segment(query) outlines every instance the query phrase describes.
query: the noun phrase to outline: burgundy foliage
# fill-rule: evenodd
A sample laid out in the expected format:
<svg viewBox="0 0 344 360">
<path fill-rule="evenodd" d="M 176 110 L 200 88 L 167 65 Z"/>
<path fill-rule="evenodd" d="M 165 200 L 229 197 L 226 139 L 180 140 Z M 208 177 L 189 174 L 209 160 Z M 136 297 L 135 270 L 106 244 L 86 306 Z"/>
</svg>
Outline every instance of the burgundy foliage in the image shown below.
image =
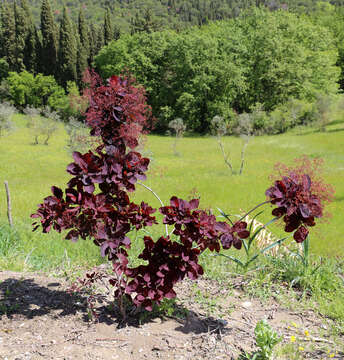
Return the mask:
<svg viewBox="0 0 344 360">
<path fill-rule="evenodd" d="M 233 245 L 236 249 L 241 249 L 242 245 L 242 239 L 247 239 L 250 235 L 249 231 L 245 228 L 247 228 L 247 223 L 242 221 L 238 221 L 231 227 L 230 227 L 228 231 L 223 233 L 220 238 L 222 245 L 224 249 L 228 249 Z"/>
<path fill-rule="evenodd" d="M 329 184 L 325 183 L 324 179 L 323 179 L 325 171 L 324 166 L 324 160 L 320 158 L 316 158 L 312 159 L 305 155 L 301 157 L 293 160 L 293 166 L 288 166 L 282 163 L 277 163 L 274 167 L 276 173 L 270 176 L 273 181 L 278 180 L 284 176 L 289 176 L 291 175 L 301 181 L 304 174 L 306 174 L 310 177 L 311 181 L 311 192 L 319 198 L 322 204 L 331 202 L 334 198 L 335 191 L 333 187 Z"/>
<path fill-rule="evenodd" d="M 303 242 L 307 237 L 309 233 L 308 227 L 315 226 L 315 219 L 319 219 L 328 216 L 324 211 L 325 204 L 333 200 L 335 191 L 333 187 L 325 182 L 323 178 L 324 173 L 323 160 L 319 158 L 311 159 L 305 156 L 293 160 L 293 166 L 287 166 L 282 163 L 275 164 L 275 173 L 270 177 L 275 181 L 274 185 L 265 192 L 272 204 L 277 205 L 272 214 L 277 217 L 281 217 L 285 223 L 285 231 L 290 232 L 295 231 L 294 235 L 294 239 L 299 243 Z"/>
<path fill-rule="evenodd" d="M 187 276 L 191 279 L 196 279 L 203 274 L 203 269 L 198 263 L 198 257 L 200 250 L 183 245 L 171 240 L 169 237 L 161 237 L 155 242 L 149 237 L 144 237 L 145 248 L 138 258 L 148 261 L 148 265 L 141 265 L 135 268 L 126 270 L 126 275 L 133 279 L 127 284 L 126 293 L 137 293 L 133 300 L 135 305 L 143 307 L 151 311 L 153 302 L 159 304 L 163 298 L 174 298 L 176 294 L 173 289 L 174 285 L 179 281 L 183 280 Z"/>
<path fill-rule="evenodd" d="M 182 243 L 186 246 L 191 247 L 195 244 L 202 251 L 207 250 L 219 252 L 221 243 L 226 250 L 233 245 L 239 249 L 241 248 L 242 240 L 248 237 L 249 233 L 246 229 L 247 224 L 244 222 L 236 223 L 232 227 L 224 222 L 217 222 L 215 216 L 203 210 L 198 209 L 199 203 L 199 199 L 194 199 L 189 202 L 175 197 L 171 197 L 170 206 L 160 208 L 160 212 L 165 216 L 163 221 L 165 224 L 174 225 L 174 234 L 180 237 Z M 236 232 L 237 236 L 233 236 Z"/>
<path fill-rule="evenodd" d="M 151 116 L 151 111 L 147 105 L 144 90 L 133 86 L 133 81 L 127 78 L 111 77 L 105 85 L 97 74 L 89 72 L 85 75 L 89 84 L 84 93 L 89 97 L 89 107 L 86 113 L 86 121 L 90 128 L 91 135 L 99 137 L 102 143 L 95 150 L 82 154 L 75 151 L 73 155 L 74 161 L 67 166 L 67 172 L 72 176 L 64 192 L 53 185 L 52 195 L 46 198 L 32 217 L 41 220 L 33 225 L 35 231 L 40 225 L 45 233 L 53 229 L 59 232 L 67 230 L 66 240 L 75 241 L 90 238 L 100 247 L 101 255 L 112 261 L 114 276 L 109 278 L 109 283 L 115 287 L 115 297 L 121 299 L 125 296 L 135 304 L 151 310 L 153 302 L 159 303 L 165 297 L 170 298 L 175 296 L 174 285 L 186 277 L 195 279 L 204 273 L 198 262 L 198 257 L 203 250 L 220 251 L 221 243 L 225 249 L 232 245 L 241 248 L 241 239 L 247 237 L 246 224 L 242 222 L 231 227 L 225 223 L 217 222 L 215 216 L 204 210 L 198 209 L 199 201 L 195 199 L 188 202 L 172 196 L 170 205 L 159 209 L 164 216 L 164 223 L 175 226 L 172 234 L 180 238 L 180 242 L 172 240 L 169 236 L 161 237 L 155 242 L 149 237 L 144 238 L 145 247 L 139 258 L 148 263 L 131 269 L 128 265 L 127 251 L 132 243 L 127 233 L 158 223 L 153 215 L 157 211 L 143 202 L 139 205 L 130 201 L 127 193 L 135 190 L 135 184 L 140 180 L 145 180 L 150 160 L 133 150 L 138 146 L 139 137 L 145 130 Z M 98 279 L 93 272 L 87 280 L 87 284 Z"/>
<path fill-rule="evenodd" d="M 319 218 L 322 217 L 323 211 L 321 202 L 318 196 L 312 193 L 311 188 L 311 180 L 309 176 L 305 174 L 301 178 L 291 173 L 289 177 L 285 176 L 280 180 L 276 181 L 274 186 L 270 188 L 266 191 L 266 194 L 273 204 L 278 206 L 271 213 L 277 217 L 283 217 L 286 232 L 291 232 L 295 231 L 294 238 L 299 243 L 304 241 L 308 235 L 309 232 L 307 226 L 315 226 L 315 218 Z"/>
<path fill-rule="evenodd" d="M 151 311 L 153 303 L 160 303 L 162 299 L 175 297 L 174 285 L 185 278 L 196 279 L 204 272 L 198 262 L 200 254 L 206 250 L 219 252 L 221 248 L 228 249 L 232 246 L 240 250 L 243 240 L 250 236 L 246 222 L 240 221 L 230 225 L 225 222 L 218 222 L 210 211 L 199 209 L 199 199 L 187 201 L 175 197 L 171 198 L 169 206 L 163 206 L 159 210 L 163 217 L 163 223 L 174 227 L 171 236 L 160 237 L 155 243 L 151 237 L 144 237 L 144 249 L 138 257 L 146 263 L 135 267 L 129 267 L 128 254 L 131 244 L 128 233 L 156 224 L 155 209 L 143 202 L 136 204 L 130 201 L 128 193 L 134 191 L 138 181 L 145 180 L 150 160 L 133 150 L 138 146 L 140 135 L 147 129 L 151 116 L 150 107 L 146 105 L 146 99 L 144 89 L 133 86 L 133 81 L 127 78 L 111 77 L 105 85 L 97 74 L 88 72 L 88 87 L 85 91 L 89 99 L 89 107 L 85 115 L 92 135 L 101 138 L 101 143 L 97 148 L 84 154 L 77 152 L 73 154 L 74 161 L 66 167 L 71 177 L 64 192 L 59 187 L 52 186 L 52 195 L 46 198 L 32 217 L 39 220 L 34 224 L 34 230 L 41 226 L 45 234 L 52 229 L 58 232 L 67 231 L 66 240 L 76 241 L 80 238 L 91 238 L 100 249 L 101 255 L 113 262 L 113 276 L 108 277 L 108 282 L 115 287 L 114 295 L 122 309 L 124 298 L 139 306 Z M 291 174 L 278 181 L 266 192 L 272 203 L 278 207 L 273 211 L 274 216 L 283 217 L 286 224 L 285 230 L 289 232 L 296 230 L 294 237 L 298 242 L 304 241 L 308 233 L 307 227 L 315 224 L 314 219 L 322 216 L 322 203 L 318 195 L 313 192 L 310 178 L 306 175 L 301 177 Z M 98 279 L 98 273 L 91 273 L 83 285 L 87 286 Z"/>
</svg>

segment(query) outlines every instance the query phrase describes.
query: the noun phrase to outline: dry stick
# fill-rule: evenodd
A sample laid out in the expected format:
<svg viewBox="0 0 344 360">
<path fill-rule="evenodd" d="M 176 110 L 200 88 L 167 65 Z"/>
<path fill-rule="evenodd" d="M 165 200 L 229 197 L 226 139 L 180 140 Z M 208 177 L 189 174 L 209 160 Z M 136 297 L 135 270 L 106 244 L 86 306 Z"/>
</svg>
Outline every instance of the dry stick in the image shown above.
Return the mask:
<svg viewBox="0 0 344 360">
<path fill-rule="evenodd" d="M 239 175 L 241 175 L 243 170 L 244 165 L 245 155 L 246 148 L 248 144 L 248 140 L 247 142 L 246 140 L 242 148 L 241 155 L 241 164 L 240 168 Z"/>
<path fill-rule="evenodd" d="M 159 197 L 151 188 L 140 182 L 138 182 L 136 183 L 142 186 L 151 192 L 159 201 L 162 207 L 164 207 L 164 205 L 162 201 Z M 166 235 L 169 236 L 168 229 L 168 227 L 166 223 L 165 225 Z"/>
<path fill-rule="evenodd" d="M 299 340 L 306 341 L 322 342 L 330 344 L 336 344 L 333 341 L 322 338 L 319 338 L 310 336 L 308 337 L 300 337 Z"/>
<path fill-rule="evenodd" d="M 173 145 L 173 149 L 175 157 L 176 156 L 178 155 L 177 148 L 177 143 L 178 139 L 177 132 L 175 138 Z"/>
<path fill-rule="evenodd" d="M 4 181 L 6 191 L 7 199 L 7 212 L 9 224 L 12 228 L 13 226 L 12 214 L 11 211 L 12 211 L 11 204 L 11 200 L 9 188 L 8 183 L 8 181 Z"/>
<path fill-rule="evenodd" d="M 31 255 L 36 248 L 33 248 L 28 254 L 25 259 L 24 261 L 24 265 L 26 265 Z"/>
<path fill-rule="evenodd" d="M 232 174 L 233 174 L 233 168 L 231 162 L 229 161 L 228 160 L 229 155 L 225 155 L 227 154 L 225 153 L 223 145 L 220 139 L 218 137 L 218 142 L 221 149 L 223 155 L 224 161 L 230 169 Z"/>
</svg>

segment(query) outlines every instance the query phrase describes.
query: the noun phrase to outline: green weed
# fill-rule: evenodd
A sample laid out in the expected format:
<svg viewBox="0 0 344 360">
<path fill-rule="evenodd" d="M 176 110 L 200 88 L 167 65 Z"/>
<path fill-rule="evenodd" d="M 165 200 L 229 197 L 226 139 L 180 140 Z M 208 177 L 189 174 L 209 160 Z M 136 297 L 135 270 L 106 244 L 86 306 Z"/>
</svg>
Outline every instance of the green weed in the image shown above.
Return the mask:
<svg viewBox="0 0 344 360">
<path fill-rule="evenodd" d="M 259 349 L 257 351 L 251 354 L 245 353 L 240 356 L 239 360 L 268 360 L 272 359 L 273 352 L 274 348 L 278 343 L 282 341 L 282 337 L 280 337 L 274 329 L 268 324 L 266 320 L 260 320 L 257 324 L 254 331 L 255 335 L 256 345 Z"/>
</svg>

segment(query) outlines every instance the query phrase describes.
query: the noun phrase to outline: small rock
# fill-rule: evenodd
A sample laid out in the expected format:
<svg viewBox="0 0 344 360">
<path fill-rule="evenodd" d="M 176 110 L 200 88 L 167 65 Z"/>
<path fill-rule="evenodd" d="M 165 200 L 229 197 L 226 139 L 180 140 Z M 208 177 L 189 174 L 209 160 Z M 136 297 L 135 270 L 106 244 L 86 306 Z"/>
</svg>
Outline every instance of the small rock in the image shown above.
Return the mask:
<svg viewBox="0 0 344 360">
<path fill-rule="evenodd" d="M 252 305 L 252 303 L 248 301 L 244 302 L 240 305 L 243 305 L 241 306 L 247 309 L 251 307 Z"/>
<path fill-rule="evenodd" d="M 233 295 L 236 297 L 240 297 L 241 293 L 238 291 L 234 289 L 233 291 Z"/>
<path fill-rule="evenodd" d="M 161 318 L 159 317 L 158 317 L 154 319 L 153 318 L 152 322 L 157 324 L 161 324 L 162 322 Z"/>
</svg>

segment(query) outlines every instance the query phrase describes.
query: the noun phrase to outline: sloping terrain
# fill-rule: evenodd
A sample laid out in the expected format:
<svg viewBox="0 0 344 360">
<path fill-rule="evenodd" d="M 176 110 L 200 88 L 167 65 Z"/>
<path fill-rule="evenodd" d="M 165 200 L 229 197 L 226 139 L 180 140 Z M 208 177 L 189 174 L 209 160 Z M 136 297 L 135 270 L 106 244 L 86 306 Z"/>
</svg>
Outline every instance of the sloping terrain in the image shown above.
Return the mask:
<svg viewBox="0 0 344 360">
<path fill-rule="evenodd" d="M 238 279 L 233 282 L 233 289 L 229 291 L 213 281 L 201 280 L 196 282 L 185 281 L 177 288 L 178 302 L 171 317 L 148 316 L 142 313 L 140 317 L 130 317 L 126 323 L 122 323 L 109 309 L 109 303 L 97 304 L 97 310 L 100 314 L 98 322 L 91 321 L 87 314 L 83 298 L 69 295 L 67 291 L 69 284 L 65 280 L 48 277 L 41 274 L 7 272 L 0 273 L 0 359 L 100 359 L 119 359 L 123 360 L 148 359 L 236 359 L 244 352 L 252 353 L 255 349 L 254 328 L 257 321 L 265 318 L 274 329 L 284 337 L 279 359 L 294 359 L 295 353 L 302 352 L 302 359 L 321 359 L 329 357 L 342 360 L 344 355 L 332 339 L 328 338 L 326 334 L 329 324 L 328 320 L 320 318 L 310 311 L 293 311 L 283 308 L 273 299 L 263 303 L 255 299 L 247 299 L 242 289 L 244 284 Z M 344 340 L 343 333 L 338 342 Z"/>
</svg>

